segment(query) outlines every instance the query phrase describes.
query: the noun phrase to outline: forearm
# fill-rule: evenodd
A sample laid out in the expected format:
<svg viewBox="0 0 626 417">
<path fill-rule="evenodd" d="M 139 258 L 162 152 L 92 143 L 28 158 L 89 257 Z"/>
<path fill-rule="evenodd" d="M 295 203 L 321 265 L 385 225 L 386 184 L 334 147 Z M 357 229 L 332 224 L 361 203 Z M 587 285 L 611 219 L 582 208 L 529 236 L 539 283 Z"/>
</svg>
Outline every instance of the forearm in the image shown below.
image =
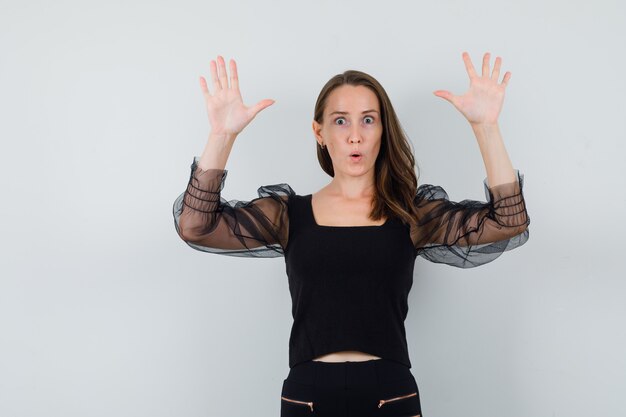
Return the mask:
<svg viewBox="0 0 626 417">
<path fill-rule="evenodd" d="M 473 130 L 477 140 L 486 170 L 488 183 L 489 187 L 494 187 L 501 184 L 510 183 L 517 181 L 516 175 L 503 141 L 498 124 L 471 124 Z"/>
<path fill-rule="evenodd" d="M 198 167 L 203 170 L 214 169 L 219 169 L 224 170 L 229 156 L 236 138 L 236 135 L 230 135 L 216 134 L 211 132 L 200 159 L 198 163 Z"/>
</svg>

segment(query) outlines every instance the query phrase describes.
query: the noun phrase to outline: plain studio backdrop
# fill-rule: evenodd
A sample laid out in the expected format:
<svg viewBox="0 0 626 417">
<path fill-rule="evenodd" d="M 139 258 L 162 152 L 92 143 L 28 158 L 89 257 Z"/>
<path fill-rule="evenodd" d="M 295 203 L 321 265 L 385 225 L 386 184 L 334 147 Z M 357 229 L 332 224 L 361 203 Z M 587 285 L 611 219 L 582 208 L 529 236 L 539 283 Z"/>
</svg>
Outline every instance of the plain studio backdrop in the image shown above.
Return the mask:
<svg viewBox="0 0 626 417">
<path fill-rule="evenodd" d="M 331 180 L 318 165 L 311 125 L 315 99 L 329 77 L 352 68 L 374 75 L 387 90 L 415 150 L 421 182 L 442 185 L 453 200 L 485 200 L 482 182 L 486 175 L 479 149 L 468 122 L 451 104 L 431 93 L 439 88 L 463 95 L 470 83 L 460 54 L 467 50 L 479 73 L 484 52 L 503 57 L 502 74 L 512 72 L 499 122 L 513 165 L 525 175 L 524 193 L 531 221 L 529 242 L 482 267 L 463 270 L 417 258 L 406 326 L 410 353 L 426 417 L 480 417 L 626 416 L 626 314 L 623 249 L 625 201 L 624 170 L 626 122 L 625 5 L 617 1 L 537 1 L 510 3 L 489 0 L 421 2 L 361 1 L 344 2 L 138 1 L 2 1 L 0 16 L 0 110 L 2 217 L 0 304 L 0 416 L 9 417 L 278 416 L 281 384 L 288 372 L 288 341 L 292 320 L 284 258 L 262 259 L 229 257 L 194 251 L 175 234 L 172 201 L 186 188 L 193 156 L 201 154 L 210 128 L 197 77 L 210 77 L 209 61 L 219 55 L 237 60 L 243 101 L 249 105 L 270 97 L 277 103 L 260 113 L 238 138 L 226 167 L 229 171 L 223 194 L 226 199 L 251 200 L 259 186 L 287 182 L 299 195 L 315 192 Z"/>
</svg>

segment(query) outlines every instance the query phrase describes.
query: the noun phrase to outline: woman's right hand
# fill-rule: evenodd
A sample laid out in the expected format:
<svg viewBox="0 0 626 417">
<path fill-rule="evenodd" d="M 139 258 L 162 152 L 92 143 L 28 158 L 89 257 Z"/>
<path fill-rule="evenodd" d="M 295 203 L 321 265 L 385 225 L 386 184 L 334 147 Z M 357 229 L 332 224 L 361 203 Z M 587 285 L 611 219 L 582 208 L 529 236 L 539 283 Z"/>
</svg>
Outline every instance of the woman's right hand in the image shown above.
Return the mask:
<svg viewBox="0 0 626 417">
<path fill-rule="evenodd" d="M 231 135 L 235 136 L 241 132 L 252 120 L 259 112 L 274 103 L 274 100 L 268 99 L 262 100 L 255 105 L 250 107 L 244 106 L 239 88 L 237 69 L 236 63 L 232 58 L 230 61 L 230 86 L 229 86 L 225 63 L 223 56 L 218 56 L 217 63 L 211 59 L 210 66 L 214 93 L 210 94 L 208 89 L 206 80 L 201 75 L 200 83 L 205 99 L 209 120 L 211 127 L 211 133 L 219 135 Z"/>
</svg>

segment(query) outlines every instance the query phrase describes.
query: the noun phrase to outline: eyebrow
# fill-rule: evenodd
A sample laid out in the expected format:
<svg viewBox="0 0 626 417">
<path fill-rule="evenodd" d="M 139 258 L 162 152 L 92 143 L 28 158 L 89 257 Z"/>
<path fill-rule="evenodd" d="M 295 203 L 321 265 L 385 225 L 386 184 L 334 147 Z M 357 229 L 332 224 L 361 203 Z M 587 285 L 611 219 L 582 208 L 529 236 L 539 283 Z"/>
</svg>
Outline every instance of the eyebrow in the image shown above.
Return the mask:
<svg viewBox="0 0 626 417">
<path fill-rule="evenodd" d="M 378 111 L 373 109 L 369 109 L 362 112 L 362 114 L 374 112 L 376 113 L 380 113 Z M 348 112 L 340 111 L 335 111 L 331 113 L 328 115 L 339 114 L 348 114 Z"/>
</svg>

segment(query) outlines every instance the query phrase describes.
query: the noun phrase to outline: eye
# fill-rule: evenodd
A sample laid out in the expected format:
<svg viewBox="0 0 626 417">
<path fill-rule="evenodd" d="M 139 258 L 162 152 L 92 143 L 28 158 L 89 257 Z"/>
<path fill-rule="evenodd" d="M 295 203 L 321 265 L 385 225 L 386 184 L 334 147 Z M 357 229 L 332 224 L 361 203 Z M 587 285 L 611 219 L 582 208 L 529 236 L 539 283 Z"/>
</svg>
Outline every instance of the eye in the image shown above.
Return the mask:
<svg viewBox="0 0 626 417">
<path fill-rule="evenodd" d="M 338 117 L 340 118 L 335 119 L 335 123 L 341 125 L 345 124 L 345 119 L 342 117 Z M 342 123 L 338 123 L 340 120 L 344 122 Z"/>
<path fill-rule="evenodd" d="M 368 124 L 370 124 L 374 123 L 374 118 L 370 116 L 366 116 L 365 119 L 365 120 L 369 119 L 372 121 Z"/>
</svg>

